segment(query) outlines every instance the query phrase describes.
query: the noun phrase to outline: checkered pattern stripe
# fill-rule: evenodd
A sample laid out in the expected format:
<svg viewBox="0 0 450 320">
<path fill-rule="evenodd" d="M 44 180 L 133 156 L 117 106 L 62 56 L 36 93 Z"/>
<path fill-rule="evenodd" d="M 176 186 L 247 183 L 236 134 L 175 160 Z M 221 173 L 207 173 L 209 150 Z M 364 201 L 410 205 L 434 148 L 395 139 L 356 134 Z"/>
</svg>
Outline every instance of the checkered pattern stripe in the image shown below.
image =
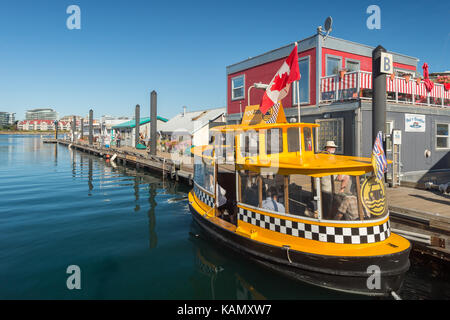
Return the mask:
<svg viewBox="0 0 450 320">
<path fill-rule="evenodd" d="M 337 227 L 321 226 L 313 224 L 309 224 L 288 220 L 273 217 L 248 210 L 239 207 L 239 220 L 249 223 L 253 225 L 273 231 L 289 235 L 322 242 L 346 244 L 363 244 L 379 242 L 387 239 L 390 235 L 390 230 L 389 219 L 381 225 L 366 227 Z"/>
<path fill-rule="evenodd" d="M 204 203 L 210 207 L 213 207 L 214 205 L 214 198 L 205 192 L 199 187 L 195 184 L 194 185 L 194 192 L 197 197 L 200 201 Z"/>
</svg>

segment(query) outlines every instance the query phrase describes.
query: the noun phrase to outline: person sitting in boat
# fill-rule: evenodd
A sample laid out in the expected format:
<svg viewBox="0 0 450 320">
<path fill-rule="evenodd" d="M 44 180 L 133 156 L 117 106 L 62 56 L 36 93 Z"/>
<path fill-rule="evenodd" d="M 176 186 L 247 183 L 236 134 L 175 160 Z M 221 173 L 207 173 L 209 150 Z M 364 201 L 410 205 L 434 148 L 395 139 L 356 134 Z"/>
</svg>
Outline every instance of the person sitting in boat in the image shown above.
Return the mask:
<svg viewBox="0 0 450 320">
<path fill-rule="evenodd" d="M 342 200 L 337 210 L 337 214 L 336 215 L 335 220 L 357 220 L 359 216 L 358 214 L 358 210 L 357 197 L 353 195 L 345 195 Z"/>
<path fill-rule="evenodd" d="M 269 188 L 268 193 L 268 197 L 262 203 L 262 207 L 263 209 L 285 213 L 285 209 L 284 205 L 278 202 L 278 196 L 276 188 L 272 186 L 272 187 Z"/>
</svg>

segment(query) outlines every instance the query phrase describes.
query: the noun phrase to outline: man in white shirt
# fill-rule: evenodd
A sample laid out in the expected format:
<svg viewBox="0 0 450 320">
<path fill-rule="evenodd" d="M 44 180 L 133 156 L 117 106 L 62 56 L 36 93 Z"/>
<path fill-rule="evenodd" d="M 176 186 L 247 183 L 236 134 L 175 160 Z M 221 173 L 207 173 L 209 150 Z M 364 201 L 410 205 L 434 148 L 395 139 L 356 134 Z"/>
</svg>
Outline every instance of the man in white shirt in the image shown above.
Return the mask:
<svg viewBox="0 0 450 320">
<path fill-rule="evenodd" d="M 270 187 L 268 191 L 268 197 L 262 203 L 262 208 L 268 210 L 284 213 L 285 213 L 285 206 L 277 201 L 278 199 L 277 192 L 275 187 Z"/>
</svg>

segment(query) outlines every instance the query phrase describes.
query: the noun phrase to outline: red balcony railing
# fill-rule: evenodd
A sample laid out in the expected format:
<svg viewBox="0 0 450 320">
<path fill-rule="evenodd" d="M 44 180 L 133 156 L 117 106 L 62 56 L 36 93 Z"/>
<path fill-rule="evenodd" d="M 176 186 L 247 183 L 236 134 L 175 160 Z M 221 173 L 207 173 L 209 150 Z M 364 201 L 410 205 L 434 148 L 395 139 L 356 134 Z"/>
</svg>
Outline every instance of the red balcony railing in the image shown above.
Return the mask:
<svg viewBox="0 0 450 320">
<path fill-rule="evenodd" d="M 450 107 L 450 90 L 446 91 L 443 85 L 435 83 L 433 88 L 429 93 L 426 89 L 424 82 L 413 79 L 407 79 L 395 76 L 392 80 L 388 75 L 386 81 L 387 101 L 391 102 L 442 107 Z M 322 77 L 320 84 L 320 103 L 328 103 L 338 101 L 355 100 L 359 99 L 363 100 L 372 98 L 372 73 L 363 71 L 347 72 L 341 77 L 337 75 Z"/>
</svg>

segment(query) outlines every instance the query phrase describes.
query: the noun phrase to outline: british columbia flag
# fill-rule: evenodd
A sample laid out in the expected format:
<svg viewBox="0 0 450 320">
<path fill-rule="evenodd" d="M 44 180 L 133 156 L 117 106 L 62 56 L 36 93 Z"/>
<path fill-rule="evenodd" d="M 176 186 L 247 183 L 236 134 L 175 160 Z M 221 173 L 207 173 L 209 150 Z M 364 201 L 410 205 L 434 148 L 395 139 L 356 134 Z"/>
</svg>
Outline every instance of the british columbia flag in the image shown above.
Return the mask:
<svg viewBox="0 0 450 320">
<path fill-rule="evenodd" d="M 374 168 L 375 173 L 378 180 L 383 181 L 384 174 L 387 170 L 387 160 L 384 151 L 382 143 L 382 133 L 383 132 L 379 131 L 375 140 L 373 149 L 372 154 L 372 164 Z"/>
</svg>

